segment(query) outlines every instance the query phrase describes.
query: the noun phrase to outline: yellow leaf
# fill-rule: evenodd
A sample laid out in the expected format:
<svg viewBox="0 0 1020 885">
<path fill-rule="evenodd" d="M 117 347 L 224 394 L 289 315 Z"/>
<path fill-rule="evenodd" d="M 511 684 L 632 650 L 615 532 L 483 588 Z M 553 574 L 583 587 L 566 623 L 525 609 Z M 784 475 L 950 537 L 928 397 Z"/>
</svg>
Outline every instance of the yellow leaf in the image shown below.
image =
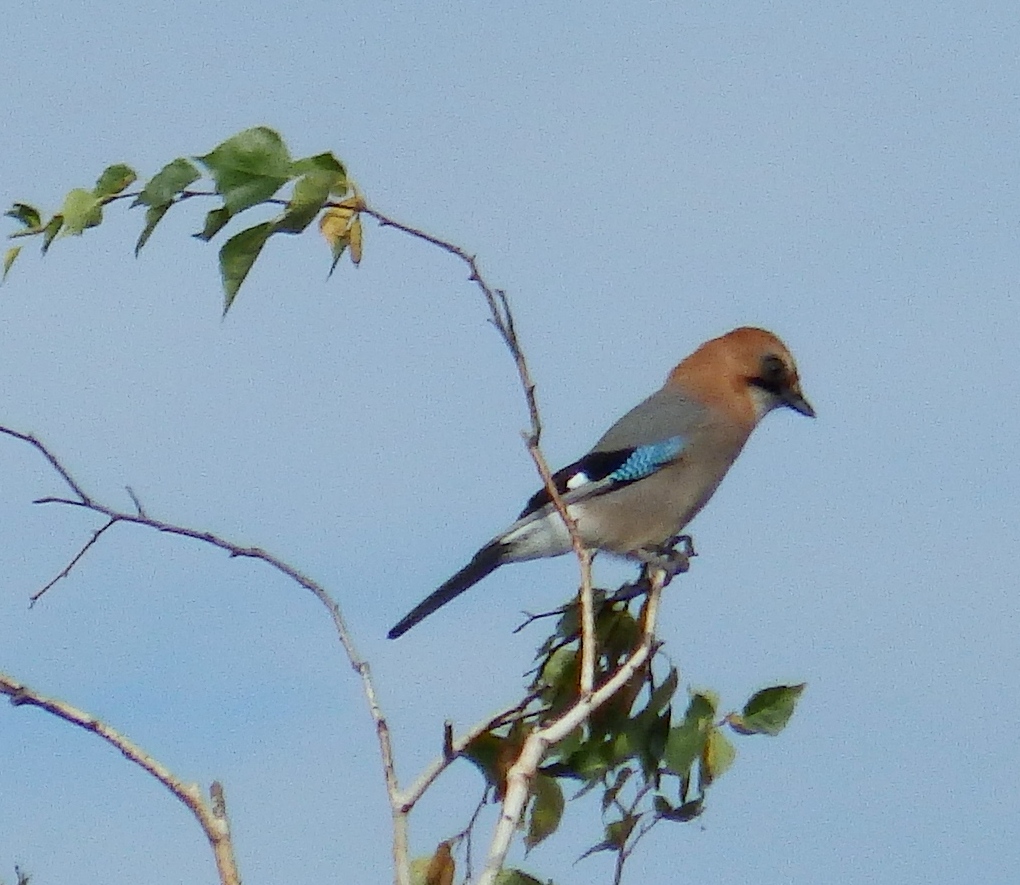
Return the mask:
<svg viewBox="0 0 1020 885">
<path fill-rule="evenodd" d="M 355 214 L 353 209 L 345 207 L 331 207 L 324 212 L 319 221 L 320 232 L 331 247 L 335 247 L 338 242 L 346 238 L 351 221 Z"/>
<path fill-rule="evenodd" d="M 736 750 L 720 729 L 713 727 L 710 733 L 702 754 L 702 781 L 706 786 L 714 781 L 730 767 L 736 757 Z"/>
<path fill-rule="evenodd" d="M 455 863 L 452 857 L 450 841 L 440 843 L 430 862 L 426 875 L 427 885 L 452 885 L 455 872 Z"/>
<path fill-rule="evenodd" d="M 350 255 L 352 263 L 357 266 L 360 262 L 362 255 L 362 225 L 359 217 L 355 217 L 349 228 L 349 243 Z"/>
<path fill-rule="evenodd" d="M 16 246 L 6 250 L 3 261 L 3 270 L 2 279 L 6 279 L 7 276 L 14 262 L 18 256 L 22 247 Z"/>
<path fill-rule="evenodd" d="M 365 203 L 363 199 L 359 194 L 356 193 L 345 198 L 337 203 L 338 206 L 355 212 L 359 211 L 364 207 Z"/>
</svg>

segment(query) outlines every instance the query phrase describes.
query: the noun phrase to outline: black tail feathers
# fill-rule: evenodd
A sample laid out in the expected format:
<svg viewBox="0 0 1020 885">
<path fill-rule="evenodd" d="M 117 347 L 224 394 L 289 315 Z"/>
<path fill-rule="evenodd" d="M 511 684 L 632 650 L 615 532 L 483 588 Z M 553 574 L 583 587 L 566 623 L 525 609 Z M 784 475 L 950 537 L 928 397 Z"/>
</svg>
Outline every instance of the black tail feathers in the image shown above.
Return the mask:
<svg viewBox="0 0 1020 885">
<path fill-rule="evenodd" d="M 387 633 L 389 639 L 397 639 L 420 621 L 473 586 L 505 562 L 506 545 L 494 542 L 479 550 L 468 564 L 454 575 L 414 608 Z"/>
</svg>

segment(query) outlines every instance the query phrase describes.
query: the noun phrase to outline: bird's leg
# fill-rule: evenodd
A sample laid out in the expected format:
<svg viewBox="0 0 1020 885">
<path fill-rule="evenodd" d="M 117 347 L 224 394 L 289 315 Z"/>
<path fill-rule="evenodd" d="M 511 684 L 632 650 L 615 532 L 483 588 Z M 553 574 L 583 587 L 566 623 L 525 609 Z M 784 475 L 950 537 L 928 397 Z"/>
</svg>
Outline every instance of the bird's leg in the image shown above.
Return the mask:
<svg viewBox="0 0 1020 885">
<path fill-rule="evenodd" d="M 634 552 L 633 556 L 643 563 L 641 575 L 635 582 L 624 584 L 606 601 L 610 603 L 627 602 L 648 592 L 651 586 L 651 571 L 656 570 L 663 570 L 666 576 L 663 586 L 668 585 L 674 576 L 688 571 L 690 564 L 690 558 L 696 555 L 692 537 L 684 533 L 669 538 L 662 546 L 642 549 Z"/>
<path fill-rule="evenodd" d="M 636 554 L 645 566 L 640 584 L 650 585 L 650 571 L 656 569 L 664 571 L 666 576 L 663 586 L 667 585 L 676 576 L 689 570 L 691 557 L 696 556 L 691 535 L 679 534 L 668 539 L 661 546 L 639 550 Z"/>
</svg>

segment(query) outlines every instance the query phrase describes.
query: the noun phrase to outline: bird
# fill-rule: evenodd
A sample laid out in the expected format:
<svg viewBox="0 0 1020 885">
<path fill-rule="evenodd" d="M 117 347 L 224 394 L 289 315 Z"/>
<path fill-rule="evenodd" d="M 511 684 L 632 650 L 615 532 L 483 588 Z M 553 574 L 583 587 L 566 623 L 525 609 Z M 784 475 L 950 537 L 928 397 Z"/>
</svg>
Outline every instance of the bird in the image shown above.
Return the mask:
<svg viewBox="0 0 1020 885">
<path fill-rule="evenodd" d="M 771 411 L 784 406 L 812 419 L 816 413 L 802 392 L 796 362 L 785 344 L 774 334 L 761 328 L 741 327 L 704 343 L 671 370 L 663 386 L 612 425 L 588 453 L 551 476 L 584 546 L 591 551 L 603 551 L 644 564 L 666 568 L 674 560 L 680 532 L 707 503 L 759 422 Z M 478 550 L 470 562 L 415 607 L 388 632 L 393 640 L 505 564 L 562 555 L 573 550 L 570 534 L 546 487 L 533 495 L 515 522 Z"/>
</svg>

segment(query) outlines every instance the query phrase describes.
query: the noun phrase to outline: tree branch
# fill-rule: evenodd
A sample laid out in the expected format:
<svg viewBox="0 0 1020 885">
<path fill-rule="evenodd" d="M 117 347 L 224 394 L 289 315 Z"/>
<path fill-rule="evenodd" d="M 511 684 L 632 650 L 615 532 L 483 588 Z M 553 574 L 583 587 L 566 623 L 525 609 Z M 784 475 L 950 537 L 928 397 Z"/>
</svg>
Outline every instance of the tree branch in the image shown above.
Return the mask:
<svg viewBox="0 0 1020 885">
<path fill-rule="evenodd" d="M 84 557 L 85 553 L 98 541 L 102 534 L 114 525 L 117 520 L 111 518 L 101 527 L 94 532 L 92 536 L 62 570 L 49 582 L 30 596 L 30 608 L 52 587 L 62 579 L 67 577 L 80 560 Z"/>
<path fill-rule="evenodd" d="M 198 785 L 184 783 L 165 767 L 116 730 L 95 717 L 63 701 L 42 695 L 0 672 L 0 693 L 7 695 L 14 706 L 34 706 L 98 736 L 117 749 L 129 760 L 139 766 L 162 784 L 188 808 L 201 826 L 213 851 L 222 885 L 240 885 L 240 877 L 234 855 L 222 786 L 215 782 L 211 788 L 211 802 L 207 804 Z"/>
<path fill-rule="evenodd" d="M 88 495 L 54 454 L 35 436 L 0 426 L 0 433 L 28 443 L 42 455 L 58 474 L 76 497 L 72 499 L 49 497 L 40 499 L 35 503 L 56 503 L 84 508 L 106 517 L 108 521 L 78 553 L 53 581 L 36 594 L 35 599 L 58 580 L 70 573 L 85 553 L 106 530 L 120 522 L 146 526 L 161 532 L 197 540 L 225 551 L 232 556 L 259 560 L 280 572 L 311 593 L 328 610 L 337 637 L 352 668 L 359 676 L 375 727 L 391 806 L 396 809 L 394 798 L 398 791 L 392 746 L 388 724 L 379 704 L 369 665 L 358 652 L 339 605 L 324 587 L 292 566 L 258 547 L 238 545 L 213 533 L 177 525 L 148 516 L 134 494 L 130 492 L 136 512 L 122 511 L 104 504 Z M 406 857 L 406 822 L 394 812 L 394 852 Z"/>
</svg>

